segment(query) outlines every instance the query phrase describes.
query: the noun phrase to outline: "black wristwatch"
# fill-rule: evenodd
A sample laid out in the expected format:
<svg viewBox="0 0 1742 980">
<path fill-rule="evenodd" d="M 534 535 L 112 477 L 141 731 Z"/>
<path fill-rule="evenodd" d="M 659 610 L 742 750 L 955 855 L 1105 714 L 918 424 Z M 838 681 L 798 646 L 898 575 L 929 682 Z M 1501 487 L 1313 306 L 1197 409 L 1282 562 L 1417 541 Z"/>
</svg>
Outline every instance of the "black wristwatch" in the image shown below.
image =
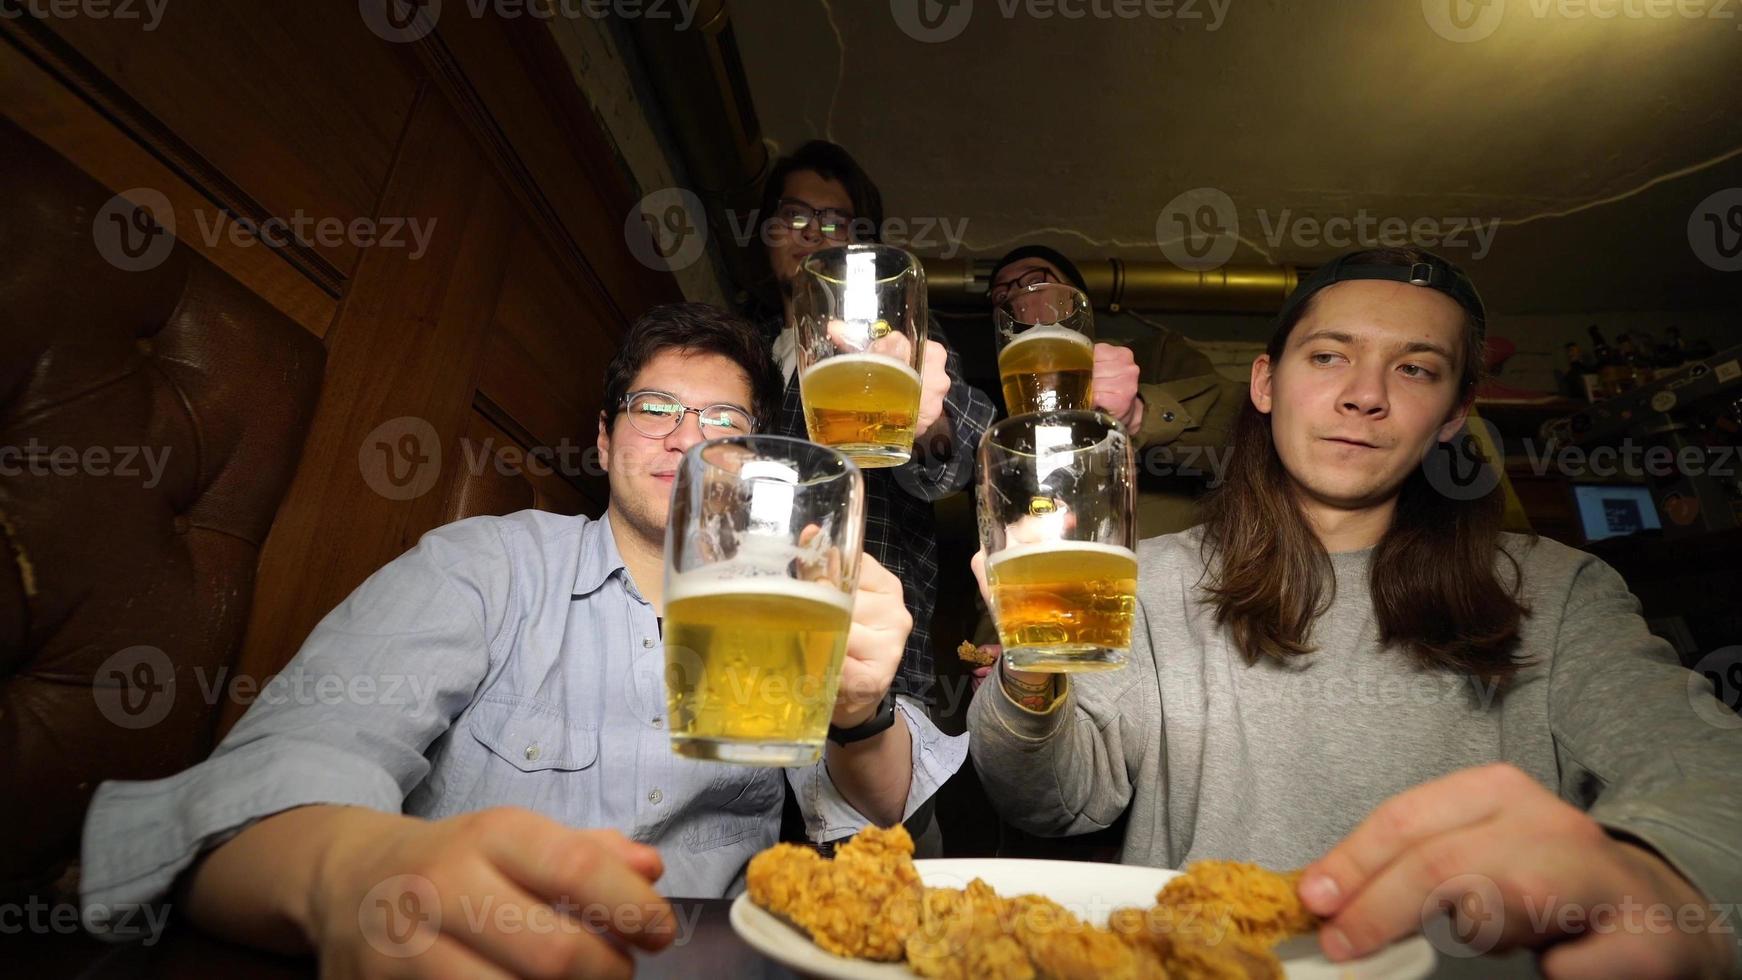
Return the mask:
<svg viewBox="0 0 1742 980">
<path fill-rule="evenodd" d="M 887 692 L 876 713 L 860 725 L 847 729 L 843 729 L 831 724 L 828 729 L 827 739 L 838 745 L 844 746 L 880 735 L 893 726 L 895 718 L 894 695 Z"/>
</svg>

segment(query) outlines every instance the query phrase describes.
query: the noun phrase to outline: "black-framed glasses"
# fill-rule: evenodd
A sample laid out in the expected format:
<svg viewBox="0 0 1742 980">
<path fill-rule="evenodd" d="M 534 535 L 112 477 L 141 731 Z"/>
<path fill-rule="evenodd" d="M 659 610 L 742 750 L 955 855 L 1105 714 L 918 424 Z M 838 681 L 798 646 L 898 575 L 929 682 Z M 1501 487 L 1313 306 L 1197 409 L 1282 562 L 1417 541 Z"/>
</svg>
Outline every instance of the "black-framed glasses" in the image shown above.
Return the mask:
<svg viewBox="0 0 1742 980">
<path fill-rule="evenodd" d="M 793 231 L 813 230 L 828 241 L 845 242 L 849 240 L 852 215 L 848 212 L 832 208 L 814 209 L 804 202 L 790 198 L 783 198 L 778 201 L 776 216 L 780 222 Z"/>
<path fill-rule="evenodd" d="M 990 302 L 994 304 L 1002 303 L 1014 290 L 1041 283 L 1059 282 L 1050 271 L 1043 267 L 1037 267 L 1026 272 L 1013 280 L 993 284 L 988 294 Z"/>
<path fill-rule="evenodd" d="M 700 408 L 688 406 L 672 393 L 655 390 L 630 392 L 623 400 L 623 409 L 633 427 L 643 435 L 652 438 L 664 438 L 679 429 L 686 414 L 695 413 L 700 429 L 705 438 L 752 434 L 754 430 L 754 417 L 740 407 L 729 403 L 719 403 Z"/>
</svg>

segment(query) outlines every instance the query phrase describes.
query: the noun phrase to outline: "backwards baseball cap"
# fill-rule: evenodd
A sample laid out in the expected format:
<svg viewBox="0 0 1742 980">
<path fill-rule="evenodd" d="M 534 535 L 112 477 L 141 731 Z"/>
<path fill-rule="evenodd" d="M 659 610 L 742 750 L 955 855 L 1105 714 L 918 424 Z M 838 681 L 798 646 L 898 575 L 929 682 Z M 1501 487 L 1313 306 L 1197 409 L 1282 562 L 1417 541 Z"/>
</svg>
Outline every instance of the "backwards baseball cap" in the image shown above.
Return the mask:
<svg viewBox="0 0 1742 980">
<path fill-rule="evenodd" d="M 1406 253 L 1414 260 L 1390 264 L 1378 264 L 1373 260 L 1389 251 L 1368 249 L 1346 253 L 1319 267 L 1290 294 L 1278 315 L 1277 324 L 1285 323 L 1299 312 L 1315 293 L 1338 282 L 1361 280 L 1375 280 L 1401 282 L 1437 291 L 1457 302 L 1469 315 L 1476 328 L 1478 338 L 1485 338 L 1485 308 L 1471 280 L 1459 267 L 1445 259 L 1418 249 Z"/>
<path fill-rule="evenodd" d="M 1042 245 L 1025 245 L 1009 251 L 996 262 L 988 281 L 992 283 L 996 282 L 1001 271 L 1013 263 L 1026 258 L 1038 258 L 1049 262 L 1065 276 L 1068 282 L 1081 291 L 1087 292 L 1085 281 L 1077 267 L 1072 261 L 1060 252 Z"/>
</svg>

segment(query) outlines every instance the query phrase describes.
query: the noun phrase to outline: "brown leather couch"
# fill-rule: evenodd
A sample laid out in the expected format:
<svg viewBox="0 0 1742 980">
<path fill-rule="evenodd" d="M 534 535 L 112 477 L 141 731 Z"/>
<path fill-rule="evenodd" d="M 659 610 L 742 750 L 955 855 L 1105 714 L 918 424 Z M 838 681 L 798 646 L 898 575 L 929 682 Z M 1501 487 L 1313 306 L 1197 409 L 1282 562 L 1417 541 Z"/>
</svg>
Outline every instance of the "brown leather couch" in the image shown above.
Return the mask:
<svg viewBox="0 0 1742 980">
<path fill-rule="evenodd" d="M 221 693 L 245 627 L 258 555 L 293 473 L 319 392 L 325 359 L 322 344 L 191 250 L 172 240 L 50 149 L 0 119 L 0 168 L 8 184 L 0 199 L 0 809 L 7 829 L 0 855 L 0 903 L 26 893 L 66 892 L 76 859 L 83 813 L 96 786 L 105 779 L 150 779 L 177 772 L 208 754 Z"/>
</svg>

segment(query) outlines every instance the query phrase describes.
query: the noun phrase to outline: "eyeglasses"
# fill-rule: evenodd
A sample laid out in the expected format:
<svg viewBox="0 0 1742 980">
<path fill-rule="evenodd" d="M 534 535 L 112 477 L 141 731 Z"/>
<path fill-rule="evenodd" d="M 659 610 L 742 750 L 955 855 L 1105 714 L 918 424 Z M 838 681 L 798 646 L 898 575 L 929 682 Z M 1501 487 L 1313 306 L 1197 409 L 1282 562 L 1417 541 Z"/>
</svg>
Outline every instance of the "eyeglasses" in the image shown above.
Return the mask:
<svg viewBox="0 0 1742 980">
<path fill-rule="evenodd" d="M 838 242 L 847 242 L 850 236 L 850 227 L 853 217 L 850 213 L 834 208 L 813 209 L 804 202 L 789 198 L 783 198 L 778 202 L 776 216 L 779 221 L 794 231 L 803 231 L 813 229 L 825 239 Z"/>
<path fill-rule="evenodd" d="M 663 438 L 678 430 L 686 414 L 695 413 L 699 427 L 705 438 L 751 434 L 754 430 L 754 418 L 742 408 L 728 403 L 720 403 L 701 408 L 690 407 L 670 393 L 654 390 L 631 392 L 624 398 L 623 407 L 632 426 L 643 435 L 652 438 Z"/>
<path fill-rule="evenodd" d="M 994 284 L 988 294 L 990 302 L 994 304 L 1002 303 L 1014 290 L 1041 283 L 1058 282 L 1047 268 L 1034 268 L 1013 280 Z"/>
</svg>

